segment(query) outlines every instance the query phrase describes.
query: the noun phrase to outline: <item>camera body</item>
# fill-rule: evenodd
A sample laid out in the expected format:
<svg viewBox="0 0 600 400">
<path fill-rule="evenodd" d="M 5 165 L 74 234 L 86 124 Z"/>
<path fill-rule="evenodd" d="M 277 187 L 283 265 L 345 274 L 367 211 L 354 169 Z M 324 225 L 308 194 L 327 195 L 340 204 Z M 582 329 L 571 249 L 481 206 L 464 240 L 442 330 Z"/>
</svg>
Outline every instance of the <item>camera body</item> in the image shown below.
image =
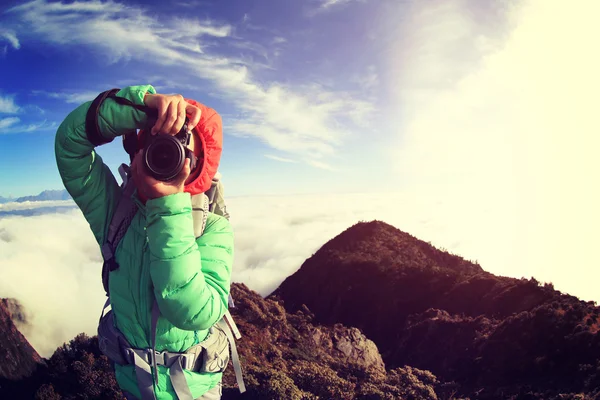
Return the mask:
<svg viewBox="0 0 600 400">
<path fill-rule="evenodd" d="M 143 162 L 148 174 L 157 180 L 168 182 L 176 178 L 184 167 L 186 158 L 190 158 L 191 162 L 191 171 L 196 167 L 197 158 L 192 150 L 187 148 L 191 139 L 192 132 L 187 129 L 187 119 L 186 122 L 178 133 L 174 135 L 159 132 L 155 135 L 147 134 L 144 141 L 143 148 Z"/>
</svg>

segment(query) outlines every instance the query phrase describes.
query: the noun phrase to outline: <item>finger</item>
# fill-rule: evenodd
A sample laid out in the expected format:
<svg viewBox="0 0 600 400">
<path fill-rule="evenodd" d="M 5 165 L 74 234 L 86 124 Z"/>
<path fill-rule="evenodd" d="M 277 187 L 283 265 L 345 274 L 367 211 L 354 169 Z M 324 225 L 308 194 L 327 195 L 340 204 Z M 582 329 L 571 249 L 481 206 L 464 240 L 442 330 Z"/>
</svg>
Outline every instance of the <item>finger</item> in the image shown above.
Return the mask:
<svg viewBox="0 0 600 400">
<path fill-rule="evenodd" d="M 178 185 L 182 185 L 186 181 L 189 176 L 191 172 L 191 168 L 190 166 L 191 160 L 188 158 L 186 158 L 184 164 L 184 165 L 181 171 L 178 175 L 176 180 L 177 184 Z"/>
<path fill-rule="evenodd" d="M 193 105 L 186 102 L 186 112 L 189 116 L 190 120 L 188 124 L 188 129 L 192 129 L 196 127 L 200 121 L 201 117 L 201 109 L 196 106 Z"/>
<path fill-rule="evenodd" d="M 176 104 L 171 100 L 167 105 L 165 114 L 163 119 L 163 123 L 158 128 L 157 133 L 170 133 L 172 127 L 177 117 L 177 111 Z"/>
<path fill-rule="evenodd" d="M 167 107 L 168 105 L 164 99 L 160 97 L 160 99 L 157 103 L 157 119 L 152 129 L 151 130 L 151 134 L 155 135 L 155 134 L 159 132 L 165 122 L 166 116 L 168 109 Z"/>
<path fill-rule="evenodd" d="M 172 101 L 169 105 L 169 108 L 167 112 L 167 117 L 165 123 L 163 127 L 163 132 L 171 134 L 173 134 L 174 128 L 175 130 L 175 123 L 178 117 L 178 107 L 177 102 Z M 177 131 L 174 132 L 175 133 L 177 133 Z"/>
<path fill-rule="evenodd" d="M 177 118 L 170 132 L 172 135 L 176 135 L 181 129 L 185 121 L 186 115 L 186 102 L 184 101 L 180 101 L 177 105 Z"/>
</svg>

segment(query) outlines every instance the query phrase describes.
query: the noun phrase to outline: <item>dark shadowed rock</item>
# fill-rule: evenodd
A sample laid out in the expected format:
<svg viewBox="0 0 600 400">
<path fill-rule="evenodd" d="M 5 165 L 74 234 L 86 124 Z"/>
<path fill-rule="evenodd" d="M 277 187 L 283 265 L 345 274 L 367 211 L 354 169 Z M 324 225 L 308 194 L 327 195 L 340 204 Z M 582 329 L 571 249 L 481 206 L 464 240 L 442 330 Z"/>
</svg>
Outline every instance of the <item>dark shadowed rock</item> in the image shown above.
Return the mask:
<svg viewBox="0 0 600 400">
<path fill-rule="evenodd" d="M 425 371 L 401 369 L 387 372 L 376 345 L 358 329 L 337 324 L 326 326 L 314 324 L 311 311 L 306 306 L 294 313 L 288 313 L 277 299 L 265 299 L 242 284 L 233 284 L 232 291 L 236 306 L 232 311 L 242 335 L 238 347 L 249 385 L 248 399 L 350 399 L 361 398 L 382 399 L 393 398 L 438 399 L 435 387 L 439 383 L 435 377 Z M 233 372 L 230 368 L 225 374 L 225 399 L 237 398 L 237 390 Z M 410 393 L 422 393 L 416 397 Z"/>
<path fill-rule="evenodd" d="M 27 323 L 24 310 L 18 301 L 11 299 L 0 299 L 0 361 L 0 377 L 6 379 L 16 380 L 30 375 L 36 368 L 38 363 L 42 362 L 42 358 L 39 355 L 17 328 L 14 321 L 21 323 Z"/>
<path fill-rule="evenodd" d="M 13 321 L 13 318 L 22 323 L 26 323 L 25 313 L 21 305 L 15 299 L 0 299 L 0 398 L 5 398 L 14 394 L 16 387 L 24 383 L 29 383 L 30 379 L 43 364 L 43 360 L 23 335 L 22 335 Z"/>
</svg>

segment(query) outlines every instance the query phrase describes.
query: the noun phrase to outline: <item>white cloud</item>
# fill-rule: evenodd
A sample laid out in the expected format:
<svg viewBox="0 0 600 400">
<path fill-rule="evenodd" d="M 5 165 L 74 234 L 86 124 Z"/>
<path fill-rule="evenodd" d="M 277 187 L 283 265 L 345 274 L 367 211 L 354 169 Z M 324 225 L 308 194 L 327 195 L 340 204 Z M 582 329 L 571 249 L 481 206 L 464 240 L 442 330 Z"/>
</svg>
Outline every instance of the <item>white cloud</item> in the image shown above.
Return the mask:
<svg viewBox="0 0 600 400">
<path fill-rule="evenodd" d="M 23 133 L 31 132 L 41 130 L 46 130 L 55 128 L 58 124 L 54 123 L 50 123 L 46 121 L 24 122 L 18 117 L 10 117 L 0 118 L 0 134 Z M 33 105 L 20 106 L 15 103 L 14 96 L 0 94 L 0 114 L 19 114 L 28 109 L 36 111 L 32 114 L 35 115 L 44 114 L 44 111 L 38 107 Z"/>
<path fill-rule="evenodd" d="M 396 161 L 397 182 L 409 183 L 444 202 L 451 198 L 456 204 L 456 224 L 481 233 L 475 248 L 497 253 L 486 265 L 495 272 L 516 275 L 524 271 L 590 298 L 595 296 L 588 281 L 596 281 L 600 257 L 595 251 L 595 232 L 600 222 L 600 194 L 593 183 L 600 181 L 600 161 L 598 157 L 600 122 L 597 117 L 597 94 L 600 90 L 600 54 L 595 43 L 600 30 L 593 16 L 600 12 L 600 2 L 582 0 L 567 4 L 557 0 L 527 0 L 507 10 L 506 21 L 507 31 L 489 39 L 480 39 L 488 33 L 464 2 L 455 0 L 439 3 L 439 7 L 422 7 L 415 10 L 411 35 L 403 44 L 405 51 L 392 62 L 401 72 L 397 82 L 397 108 L 403 110 L 402 121 L 391 122 L 391 126 L 398 126 L 398 146 L 388 152 Z M 473 211 L 484 206 L 492 212 L 484 219 L 476 221 Z"/>
<path fill-rule="evenodd" d="M 190 0 L 186 1 L 179 1 L 174 3 L 175 5 L 179 7 L 192 8 L 196 8 L 212 4 L 209 2 L 211 1 L 199 0 Z"/>
<path fill-rule="evenodd" d="M 27 133 L 37 131 L 44 131 L 56 129 L 58 125 L 56 122 L 49 122 L 46 120 L 39 122 L 24 124 L 19 123 L 20 119 L 15 117 L 11 117 L 0 120 L 0 134 L 12 134 Z"/>
<path fill-rule="evenodd" d="M 13 96 L 4 96 L 0 94 L 0 114 L 12 114 L 17 113 L 20 111 L 20 107 L 15 104 Z"/>
<path fill-rule="evenodd" d="M 15 32 L 11 30 L 1 29 L 0 30 L 0 39 L 3 39 L 9 42 L 10 45 L 15 49 L 20 49 L 20 43 L 18 38 L 17 37 Z"/>
<path fill-rule="evenodd" d="M 20 119 L 17 117 L 10 117 L 6 118 L 0 119 L 0 134 L 4 130 L 20 122 Z"/>
<path fill-rule="evenodd" d="M 288 163 L 295 163 L 297 162 L 291 159 L 274 155 L 268 154 L 266 154 L 265 157 L 273 160 Z"/>
<path fill-rule="evenodd" d="M 584 299 L 600 301 L 596 285 L 600 274 L 597 269 L 588 269 L 585 263 L 571 263 L 568 267 L 540 269 L 536 264 L 529 262 L 539 249 L 520 245 L 514 231 L 510 231 L 502 221 L 505 216 L 495 205 L 482 202 L 466 202 L 460 197 L 441 197 L 435 194 L 395 193 L 320 195 L 248 197 L 234 197 L 226 200 L 235 234 L 234 282 L 243 282 L 262 295 L 268 295 L 287 277 L 293 273 L 326 242 L 359 221 L 382 220 L 420 239 L 479 263 L 484 269 L 496 274 L 521 278 L 534 276 L 542 282 L 553 282 L 556 288 Z M 25 335 L 42 355 L 49 356 L 56 347 L 82 331 L 92 335 L 96 334 L 98 314 L 105 298 L 100 278 L 101 256 L 88 225 L 77 209 L 64 214 L 0 218 L 0 269 L 4 272 L 0 281 L 0 297 L 13 297 L 21 301 L 32 315 L 31 328 Z M 522 215 L 519 226 L 526 227 L 535 224 L 536 215 Z M 558 246 L 549 246 L 544 251 L 550 257 L 559 256 L 564 249 Z M 585 257 L 594 258 L 595 247 L 574 248 Z"/>
<path fill-rule="evenodd" d="M 308 159 L 307 158 L 306 163 L 316 168 L 332 171 L 335 171 L 336 169 L 328 163 L 321 161 L 313 159 Z"/>
<path fill-rule="evenodd" d="M 0 205 L 0 212 L 6 212 L 24 210 L 39 208 L 44 207 L 69 207 L 75 205 L 74 201 L 70 200 L 59 200 L 55 201 L 35 201 L 13 202 L 5 203 Z"/>
<path fill-rule="evenodd" d="M 9 10 L 23 22 L 31 23 L 32 29 L 28 33 L 37 39 L 62 46 L 84 45 L 102 53 L 111 62 L 122 60 L 135 60 L 169 67 L 182 72 L 177 74 L 187 81 L 191 79 L 209 80 L 218 90 L 217 94 L 231 101 L 244 115 L 244 119 L 230 124 L 229 133 L 258 139 L 275 149 L 293 156 L 301 155 L 303 159 L 318 160 L 343 145 L 344 139 L 352 133 L 352 123 L 360 122 L 364 126 L 374 106 L 367 101 L 354 98 L 351 94 L 341 91 L 333 91 L 314 85 L 309 88 L 302 86 L 287 86 L 277 83 L 265 84 L 253 77 L 248 65 L 257 65 L 231 57 L 209 52 L 203 41 L 204 35 L 216 39 L 227 39 L 226 44 L 238 39 L 231 36 L 232 29 L 230 25 L 190 19 L 156 19 L 147 15 L 143 9 L 112 2 L 98 2 L 48 3 L 42 0 L 36 0 Z"/>
<path fill-rule="evenodd" d="M 328 9 L 355 1 L 366 1 L 364 0 L 320 0 L 320 6 L 318 6 L 322 9 Z"/>
<path fill-rule="evenodd" d="M 85 102 L 94 100 L 95 96 L 96 98 L 101 91 L 94 92 L 92 91 L 72 93 L 56 92 L 51 92 L 35 90 L 31 93 L 38 95 L 43 95 L 51 98 L 63 100 L 67 103 L 76 104 L 80 104 Z"/>
<path fill-rule="evenodd" d="M 14 217 L 0 218 L 0 266 L 3 278 L 0 282 L 0 296 L 18 298 L 30 315 L 30 329 L 24 334 L 42 356 L 50 356 L 58 346 L 83 331 L 94 334 L 103 296 L 100 274 L 101 258 L 89 227 L 77 209 L 69 214 L 44 215 L 33 217 Z"/>
</svg>

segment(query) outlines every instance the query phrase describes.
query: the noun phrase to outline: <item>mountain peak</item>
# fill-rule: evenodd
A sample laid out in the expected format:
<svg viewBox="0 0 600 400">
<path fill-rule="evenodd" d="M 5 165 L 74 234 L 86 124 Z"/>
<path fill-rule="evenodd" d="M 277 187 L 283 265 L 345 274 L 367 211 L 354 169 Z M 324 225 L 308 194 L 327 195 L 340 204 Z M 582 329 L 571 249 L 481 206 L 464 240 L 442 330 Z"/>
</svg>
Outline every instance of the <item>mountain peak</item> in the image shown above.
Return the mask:
<svg viewBox="0 0 600 400">
<path fill-rule="evenodd" d="M 453 275 L 468 277 L 484 273 L 483 269 L 478 265 L 466 260 L 461 257 L 438 249 L 429 243 L 423 241 L 389 224 L 379 220 L 359 222 L 351 226 L 325 244 L 310 258 L 302 265 L 301 270 L 322 269 L 324 265 L 329 265 L 333 268 L 363 265 L 383 272 L 387 271 L 397 274 L 403 270 L 410 269 L 439 271 L 444 270 Z M 295 279 L 296 274 L 287 279 Z"/>
</svg>

